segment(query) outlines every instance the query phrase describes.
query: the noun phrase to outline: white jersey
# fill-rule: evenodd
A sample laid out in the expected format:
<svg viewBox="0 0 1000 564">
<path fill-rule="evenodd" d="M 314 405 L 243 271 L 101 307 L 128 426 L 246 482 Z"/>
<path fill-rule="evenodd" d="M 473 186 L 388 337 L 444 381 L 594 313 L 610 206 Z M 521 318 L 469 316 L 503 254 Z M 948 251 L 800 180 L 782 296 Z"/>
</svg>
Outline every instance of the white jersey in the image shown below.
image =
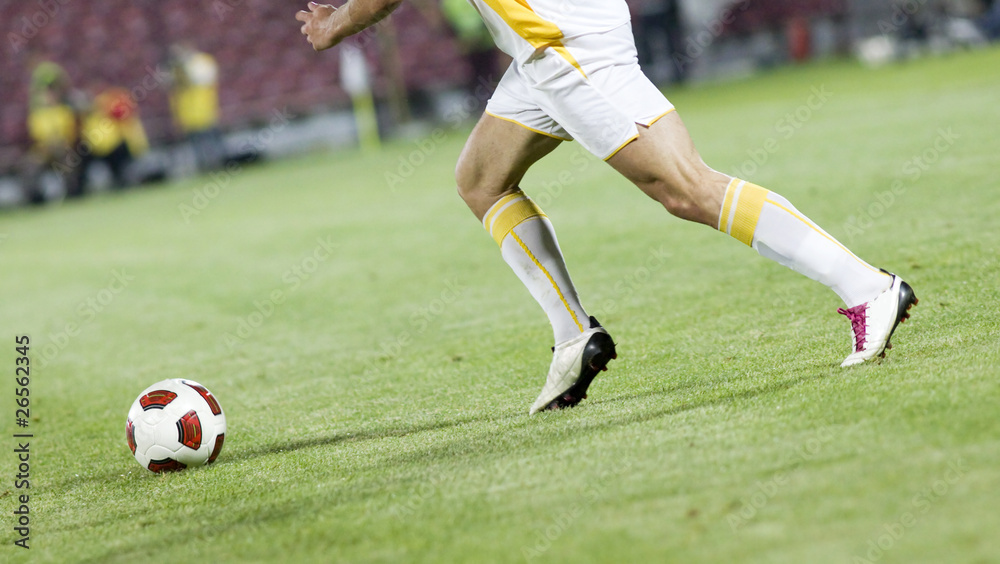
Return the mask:
<svg viewBox="0 0 1000 564">
<path fill-rule="evenodd" d="M 605 32 L 629 23 L 630 17 L 628 6 L 624 0 L 468 0 L 480 14 L 498 47 L 519 63 L 523 63 L 550 47 L 563 52 L 563 41 L 588 34 Z"/>
</svg>

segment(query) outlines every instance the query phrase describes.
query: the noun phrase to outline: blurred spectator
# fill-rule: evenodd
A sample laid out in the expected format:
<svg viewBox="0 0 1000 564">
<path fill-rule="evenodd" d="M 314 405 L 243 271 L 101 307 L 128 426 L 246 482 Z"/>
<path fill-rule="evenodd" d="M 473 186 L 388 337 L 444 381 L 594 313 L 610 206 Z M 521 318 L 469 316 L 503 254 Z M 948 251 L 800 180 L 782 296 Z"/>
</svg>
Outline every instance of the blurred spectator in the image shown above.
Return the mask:
<svg viewBox="0 0 1000 564">
<path fill-rule="evenodd" d="M 218 125 L 219 117 L 218 66 L 212 55 L 198 51 L 188 44 L 176 44 L 170 47 L 170 65 L 172 69 L 173 81 L 170 99 L 170 103 L 175 123 L 194 150 L 198 166 L 201 170 L 210 170 L 218 168 L 224 163 L 227 153 Z"/>
<path fill-rule="evenodd" d="M 134 183 L 129 173 L 130 166 L 135 158 L 140 156 L 148 151 L 149 145 L 146 133 L 140 119 L 138 110 L 128 91 L 120 88 L 108 88 L 95 97 L 89 112 L 83 118 L 81 128 L 81 153 L 82 161 L 78 169 L 78 177 L 69 196 L 80 196 L 86 192 L 88 174 L 94 161 L 106 163 L 112 174 L 115 188 L 121 189 Z"/>
<path fill-rule="evenodd" d="M 75 178 L 75 168 L 67 165 L 69 158 L 77 144 L 79 132 L 77 117 L 81 96 L 73 89 L 68 75 L 62 67 L 50 61 L 41 61 L 35 65 L 31 75 L 29 90 L 29 109 L 27 127 L 32 144 L 23 172 L 27 197 L 33 203 L 42 203 L 45 199 L 45 192 L 42 186 L 42 177 L 47 170 L 52 170 L 60 174 L 62 182 L 70 191 Z"/>
<path fill-rule="evenodd" d="M 684 51 L 684 35 L 683 16 L 681 12 L 680 0 L 636 0 L 631 3 L 633 18 L 633 25 L 640 66 L 657 78 L 666 78 L 663 72 L 656 72 L 662 60 L 670 61 L 671 74 L 670 78 L 676 82 L 682 83 L 686 81 L 689 70 L 682 55 Z"/>
</svg>

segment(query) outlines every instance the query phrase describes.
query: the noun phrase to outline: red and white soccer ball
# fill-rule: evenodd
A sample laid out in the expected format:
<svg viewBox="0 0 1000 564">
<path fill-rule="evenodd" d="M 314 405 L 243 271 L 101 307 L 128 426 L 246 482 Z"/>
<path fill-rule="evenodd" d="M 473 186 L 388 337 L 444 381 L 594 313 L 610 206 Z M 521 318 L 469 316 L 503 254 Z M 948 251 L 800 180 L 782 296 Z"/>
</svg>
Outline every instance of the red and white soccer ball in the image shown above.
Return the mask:
<svg viewBox="0 0 1000 564">
<path fill-rule="evenodd" d="M 139 464 L 153 472 L 175 471 L 189 467 L 210 464 L 216 460 L 224 444 L 226 425 L 225 415 L 219 403 L 208 389 L 194 381 L 183 379 L 169 379 L 154 384 L 143 391 L 131 406 L 126 423 L 127 443 Z"/>
</svg>

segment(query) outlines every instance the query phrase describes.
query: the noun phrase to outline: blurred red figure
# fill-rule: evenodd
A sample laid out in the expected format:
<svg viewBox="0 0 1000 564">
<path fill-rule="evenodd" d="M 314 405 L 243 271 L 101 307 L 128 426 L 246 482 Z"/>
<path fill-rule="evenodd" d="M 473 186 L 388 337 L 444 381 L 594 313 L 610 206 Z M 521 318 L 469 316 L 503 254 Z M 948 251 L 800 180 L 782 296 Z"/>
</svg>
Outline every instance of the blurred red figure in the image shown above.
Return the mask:
<svg viewBox="0 0 1000 564">
<path fill-rule="evenodd" d="M 132 185 L 134 181 L 130 174 L 130 167 L 134 160 L 148 151 L 149 147 L 148 139 L 140 118 L 138 107 L 128 91 L 122 88 L 112 87 L 99 92 L 94 98 L 89 110 L 82 119 L 81 132 L 80 154 L 82 158 L 74 191 L 70 196 L 80 196 L 86 192 L 89 172 L 94 162 L 102 162 L 107 165 L 113 176 L 113 187 L 119 189 Z"/>
</svg>

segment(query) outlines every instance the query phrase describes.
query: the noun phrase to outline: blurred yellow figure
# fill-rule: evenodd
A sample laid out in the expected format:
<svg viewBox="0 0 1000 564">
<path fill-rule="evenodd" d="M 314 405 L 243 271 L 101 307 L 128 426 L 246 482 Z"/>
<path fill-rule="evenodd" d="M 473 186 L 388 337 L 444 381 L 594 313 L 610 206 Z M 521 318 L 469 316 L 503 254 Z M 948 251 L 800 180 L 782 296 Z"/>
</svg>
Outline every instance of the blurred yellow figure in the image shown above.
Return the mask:
<svg viewBox="0 0 1000 564">
<path fill-rule="evenodd" d="M 79 184 L 81 193 L 86 185 L 87 174 L 91 164 L 98 160 L 106 163 L 111 170 L 116 188 L 123 188 L 133 183 L 129 175 L 129 167 L 135 158 L 147 152 L 149 148 L 148 138 L 139 116 L 138 108 L 127 90 L 120 88 L 108 88 L 96 96 L 89 112 L 83 117 L 81 127 L 82 155 L 83 161 L 79 169 Z"/>
<path fill-rule="evenodd" d="M 134 158 L 148 151 L 149 147 L 148 139 L 139 117 L 139 113 L 127 91 L 121 88 L 111 88 L 102 92 L 95 98 L 91 112 L 83 121 L 82 136 L 91 148 L 92 153 L 97 157 L 107 156 L 124 142 Z"/>
<path fill-rule="evenodd" d="M 73 167 L 65 164 L 77 143 L 78 135 L 77 112 L 71 99 L 72 93 L 69 76 L 61 66 L 48 60 L 36 64 L 31 75 L 29 89 L 29 109 L 27 121 L 27 128 L 32 147 L 23 164 L 24 183 L 28 200 L 34 203 L 41 203 L 46 199 L 41 184 L 42 175 L 46 169 L 52 169 L 59 173 L 68 191 L 72 191 Z"/>
<path fill-rule="evenodd" d="M 216 168 L 222 164 L 226 156 L 225 147 L 218 128 L 219 117 L 218 66 L 212 55 L 195 50 L 192 46 L 185 44 L 176 44 L 171 47 L 171 64 L 173 72 L 173 85 L 170 97 L 171 108 L 176 125 L 193 147 L 199 168 L 204 169 Z"/>
<path fill-rule="evenodd" d="M 43 154 L 47 154 L 51 151 L 63 152 L 75 143 L 77 132 L 75 112 L 68 99 L 69 83 L 68 75 L 62 67 L 52 62 L 41 62 L 35 68 L 32 74 L 29 95 L 28 131 L 33 143 L 33 149 Z"/>
</svg>

